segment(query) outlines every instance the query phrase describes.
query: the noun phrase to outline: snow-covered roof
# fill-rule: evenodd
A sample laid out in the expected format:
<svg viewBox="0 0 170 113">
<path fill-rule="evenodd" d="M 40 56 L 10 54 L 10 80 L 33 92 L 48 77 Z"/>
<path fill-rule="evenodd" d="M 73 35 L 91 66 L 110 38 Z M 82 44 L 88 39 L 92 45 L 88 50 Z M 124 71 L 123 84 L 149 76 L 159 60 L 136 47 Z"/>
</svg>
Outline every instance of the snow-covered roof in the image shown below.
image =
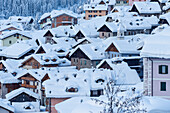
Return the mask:
<svg viewBox="0 0 170 113">
<path fill-rule="evenodd" d="M 107 5 L 93 5 L 85 4 L 84 7 L 85 12 L 86 10 L 90 10 L 91 11 L 92 10 L 96 10 L 107 11 L 107 7 L 108 9 Z"/>
<path fill-rule="evenodd" d="M 112 44 L 116 47 L 119 52 L 119 53 L 124 54 L 128 53 L 133 54 L 139 54 L 139 52 L 136 47 L 136 43 L 132 43 L 128 40 L 121 40 L 113 39 L 114 37 L 112 39 L 112 36 L 109 40 L 109 38 L 105 40 L 105 43 L 109 43 L 107 42 L 111 43 L 107 45 L 105 49 L 105 50 Z"/>
<path fill-rule="evenodd" d="M 64 14 L 68 15 L 74 18 L 78 18 L 79 17 L 78 14 L 75 13 L 69 10 L 53 10 L 53 11 L 46 13 L 43 14 L 38 22 L 40 23 L 42 20 L 48 17 L 53 18 L 57 17 Z"/>
<path fill-rule="evenodd" d="M 159 19 L 165 19 L 168 23 L 170 26 L 170 12 L 160 15 Z"/>
<path fill-rule="evenodd" d="M 42 20 L 52 15 L 50 14 L 52 13 L 44 13 L 41 17 L 39 21 L 38 21 L 40 24 L 41 20 Z"/>
<path fill-rule="evenodd" d="M 11 73 L 8 73 L 0 72 L 0 82 L 4 84 L 18 83 L 21 82 L 15 78 Z"/>
<path fill-rule="evenodd" d="M 78 16 L 79 15 L 69 10 L 53 10 L 51 13 L 51 18 L 54 18 L 64 14 L 68 15 L 72 17 L 77 18 Z"/>
<path fill-rule="evenodd" d="M 24 30 L 19 26 L 18 26 L 11 24 L 13 25 L 6 25 L 0 26 L 0 31 L 4 31 L 8 29 L 9 28 L 16 28 L 18 30 Z"/>
<path fill-rule="evenodd" d="M 148 1 L 144 2 L 134 2 L 134 4 L 133 3 L 132 9 L 134 5 L 135 6 L 136 6 L 136 7 L 140 14 L 152 14 L 161 13 L 161 9 L 159 3 L 157 2 L 151 2 Z"/>
<path fill-rule="evenodd" d="M 116 85 L 121 85 L 119 84 L 124 85 L 131 85 L 136 84 L 140 82 L 140 79 L 136 71 L 136 70 L 130 68 L 127 63 L 123 62 L 123 61 L 120 63 L 116 63 L 115 64 L 114 59 L 106 59 L 102 60 L 98 65 L 97 68 L 98 68 L 105 62 L 107 62 L 109 66 L 113 69 L 113 76 L 115 77 L 113 77 L 116 81 Z"/>
<path fill-rule="evenodd" d="M 28 24 L 31 20 L 34 20 L 33 17 L 29 16 L 28 17 L 20 16 L 10 16 L 8 20 L 15 22 Z"/>
<path fill-rule="evenodd" d="M 14 31 L 4 32 L 4 33 L 0 35 L 0 39 L 2 40 L 9 37 L 10 36 L 14 35 L 15 34 L 19 34 L 24 36 L 30 39 L 32 38 L 31 34 L 28 32 L 24 31 L 12 30 Z"/>
<path fill-rule="evenodd" d="M 26 58 L 22 61 L 24 62 L 21 62 L 22 65 L 27 61 L 32 58 L 33 58 L 37 61 L 42 65 L 57 64 L 60 66 L 67 66 L 71 65 L 71 62 L 65 58 L 61 59 L 59 58 L 55 52 L 48 52 L 50 53 L 42 54 L 33 54 L 27 57 L 24 57 Z"/>
<path fill-rule="evenodd" d="M 112 13 L 115 9 L 116 10 L 119 12 L 129 12 L 129 11 L 131 8 L 131 6 L 116 6 L 112 9 Z"/>
<path fill-rule="evenodd" d="M 18 69 L 18 67 L 21 62 L 20 60 L 8 59 L 4 60 L 6 61 L 2 60 L 0 62 L 1 63 L 5 66 L 7 71 L 11 73 L 16 72 Z"/>
<path fill-rule="evenodd" d="M 140 55 L 143 57 L 151 57 L 166 58 L 170 58 L 170 54 L 169 50 L 170 46 L 169 44 L 170 40 L 169 36 L 162 35 L 160 34 L 156 34 L 154 35 L 149 37 L 144 40 L 144 45 Z"/>
<path fill-rule="evenodd" d="M 10 58 L 19 58 L 26 54 L 28 52 L 34 49 L 33 48 L 33 47 L 28 44 L 24 43 L 16 43 L 8 47 L 2 51 L 0 52 L 0 56 L 2 56 Z"/>
<path fill-rule="evenodd" d="M 9 100 L 17 96 L 22 93 L 25 93 L 37 99 L 39 99 L 39 95 L 26 88 L 20 88 L 15 90 L 14 90 L 9 93 L 5 95 L 7 100 Z"/>
<path fill-rule="evenodd" d="M 74 49 L 73 49 L 69 55 L 72 56 L 72 54 L 73 54 L 79 49 L 86 54 L 89 59 L 92 60 L 100 60 L 104 58 L 105 58 L 104 51 L 105 50 L 101 47 L 102 45 L 87 44 L 83 45 L 80 45 L 78 46 Z M 99 44 L 101 44 L 100 42 Z"/>
<path fill-rule="evenodd" d="M 12 112 L 16 111 L 15 110 L 15 109 L 12 105 L 11 106 L 9 102 L 4 99 L 0 99 L 0 108 L 3 108 Z"/>
<path fill-rule="evenodd" d="M 97 30 L 101 30 L 99 29 L 105 25 L 113 32 L 117 32 L 117 29 L 118 31 L 120 20 L 122 24 L 123 27 L 124 25 L 125 31 L 128 30 L 146 29 L 151 29 L 152 26 L 154 26 L 158 25 L 158 21 L 159 21 L 157 17 L 155 16 L 147 17 L 133 16 L 134 13 L 128 12 L 116 12 L 118 13 L 114 13 L 107 15 L 106 22 L 102 22 L 102 23 L 98 28 Z M 111 21 L 107 22 L 108 17 L 109 18 L 111 18 Z"/>
</svg>

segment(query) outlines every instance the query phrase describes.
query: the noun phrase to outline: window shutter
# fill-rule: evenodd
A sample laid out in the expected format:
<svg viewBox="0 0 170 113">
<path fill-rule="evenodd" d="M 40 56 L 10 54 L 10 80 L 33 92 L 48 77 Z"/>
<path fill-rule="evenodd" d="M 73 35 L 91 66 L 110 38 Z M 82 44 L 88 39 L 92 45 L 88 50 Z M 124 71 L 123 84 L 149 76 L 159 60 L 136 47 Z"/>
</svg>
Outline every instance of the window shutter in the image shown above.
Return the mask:
<svg viewBox="0 0 170 113">
<path fill-rule="evenodd" d="M 166 66 L 166 74 L 168 74 L 168 66 Z"/>
<path fill-rule="evenodd" d="M 159 68 L 159 74 L 162 74 L 162 65 L 160 65 Z"/>
</svg>

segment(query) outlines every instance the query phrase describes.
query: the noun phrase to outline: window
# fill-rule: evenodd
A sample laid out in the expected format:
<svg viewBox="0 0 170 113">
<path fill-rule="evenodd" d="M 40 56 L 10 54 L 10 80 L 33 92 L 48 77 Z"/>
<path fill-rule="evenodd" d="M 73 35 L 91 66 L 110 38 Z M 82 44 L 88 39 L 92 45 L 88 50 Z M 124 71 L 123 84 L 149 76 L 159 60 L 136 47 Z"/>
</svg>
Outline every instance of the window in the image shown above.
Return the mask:
<svg viewBox="0 0 170 113">
<path fill-rule="evenodd" d="M 104 33 L 102 33 L 102 36 L 104 36 Z"/>
<path fill-rule="evenodd" d="M 99 63 L 99 61 L 96 61 L 96 67 Z"/>
<path fill-rule="evenodd" d="M 94 11 L 94 13 L 97 13 L 97 11 Z"/>
<path fill-rule="evenodd" d="M 64 17 L 63 20 L 64 21 L 67 19 Z"/>
<path fill-rule="evenodd" d="M 81 66 L 82 64 L 82 59 L 81 61 Z"/>
<path fill-rule="evenodd" d="M 89 17 L 92 17 L 92 15 L 89 15 Z"/>
<path fill-rule="evenodd" d="M 94 17 L 97 17 L 97 15 L 94 15 Z"/>
<path fill-rule="evenodd" d="M 166 65 L 159 65 L 159 74 L 168 74 L 168 66 Z"/>
<path fill-rule="evenodd" d="M 166 82 L 161 82 L 160 87 L 161 92 L 162 91 L 166 91 Z"/>
<path fill-rule="evenodd" d="M 101 13 L 101 11 L 98 12 Z"/>
<path fill-rule="evenodd" d="M 71 17 L 69 17 L 68 20 L 71 21 Z"/>
<path fill-rule="evenodd" d="M 127 1 L 123 1 L 123 3 L 127 4 Z"/>
<path fill-rule="evenodd" d="M 30 85 L 29 84 L 29 81 L 26 80 L 26 84 Z"/>
<path fill-rule="evenodd" d="M 9 41 L 9 44 L 13 43 L 11 42 L 13 41 Z"/>
<path fill-rule="evenodd" d="M 16 37 L 16 34 L 14 34 L 14 37 Z"/>
<path fill-rule="evenodd" d="M 90 13 L 92 13 L 92 11 L 87 11 Z"/>
<path fill-rule="evenodd" d="M 84 65 L 86 65 L 87 61 L 86 63 L 86 59 L 84 62 Z"/>
</svg>

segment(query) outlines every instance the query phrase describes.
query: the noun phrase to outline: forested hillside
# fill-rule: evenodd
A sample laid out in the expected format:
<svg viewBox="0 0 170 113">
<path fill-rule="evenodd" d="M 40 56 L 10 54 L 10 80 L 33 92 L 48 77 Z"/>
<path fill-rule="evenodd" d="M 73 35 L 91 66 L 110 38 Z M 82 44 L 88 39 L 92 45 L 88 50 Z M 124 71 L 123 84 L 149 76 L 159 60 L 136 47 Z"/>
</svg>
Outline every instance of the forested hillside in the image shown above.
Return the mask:
<svg viewBox="0 0 170 113">
<path fill-rule="evenodd" d="M 41 15 L 46 12 L 49 12 L 54 9 L 60 9 L 65 8 L 71 10 L 75 12 L 79 12 L 79 11 L 80 6 L 89 0 L 0 0 L 0 15 L 4 15 L 6 19 L 7 18 L 10 16 L 16 15 L 19 16 L 37 16 Z"/>
</svg>

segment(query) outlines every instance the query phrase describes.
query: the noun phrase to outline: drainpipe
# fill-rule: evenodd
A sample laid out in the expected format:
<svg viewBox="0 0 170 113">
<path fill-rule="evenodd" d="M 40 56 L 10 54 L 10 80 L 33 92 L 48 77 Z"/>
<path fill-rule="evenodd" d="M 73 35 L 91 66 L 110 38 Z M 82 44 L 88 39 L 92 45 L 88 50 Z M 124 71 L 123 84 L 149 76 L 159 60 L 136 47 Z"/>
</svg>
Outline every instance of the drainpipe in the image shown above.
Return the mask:
<svg viewBox="0 0 170 113">
<path fill-rule="evenodd" d="M 152 73 L 150 74 L 152 74 L 151 79 L 151 88 L 152 86 L 151 96 L 153 96 L 153 61 L 150 57 L 149 60 L 151 60 L 152 66 L 152 70 L 151 68 Z"/>
</svg>

